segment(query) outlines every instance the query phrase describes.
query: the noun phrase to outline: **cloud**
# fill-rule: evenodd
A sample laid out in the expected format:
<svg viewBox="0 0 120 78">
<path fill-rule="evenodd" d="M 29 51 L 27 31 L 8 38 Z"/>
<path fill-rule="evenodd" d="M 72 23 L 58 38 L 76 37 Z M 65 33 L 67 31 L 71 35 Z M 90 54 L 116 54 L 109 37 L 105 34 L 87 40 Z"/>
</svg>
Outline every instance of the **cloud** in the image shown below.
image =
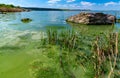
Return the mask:
<svg viewBox="0 0 120 78">
<path fill-rule="evenodd" d="M 82 1 L 79 3 L 83 6 L 91 6 L 95 4 L 95 3 L 88 2 L 84 1 Z"/>
<path fill-rule="evenodd" d="M 110 1 L 112 2 L 108 2 L 103 5 L 107 6 L 112 5 L 117 5 L 117 3 L 115 2 Z"/>
<path fill-rule="evenodd" d="M 67 0 L 68 4 L 69 2 L 73 2 L 77 0 Z"/>
<path fill-rule="evenodd" d="M 48 0 L 48 4 L 49 3 L 53 4 L 58 2 L 62 0 Z"/>
</svg>

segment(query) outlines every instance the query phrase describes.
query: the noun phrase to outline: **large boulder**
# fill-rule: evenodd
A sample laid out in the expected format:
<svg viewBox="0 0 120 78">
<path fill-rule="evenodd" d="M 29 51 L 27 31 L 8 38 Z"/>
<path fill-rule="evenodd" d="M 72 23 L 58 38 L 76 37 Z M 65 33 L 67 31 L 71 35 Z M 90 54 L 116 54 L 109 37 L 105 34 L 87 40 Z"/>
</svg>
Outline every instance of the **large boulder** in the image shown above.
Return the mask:
<svg viewBox="0 0 120 78">
<path fill-rule="evenodd" d="M 88 24 L 93 25 L 97 25 L 95 24 L 101 25 L 105 25 L 114 24 L 116 20 L 116 17 L 112 15 L 101 13 L 81 13 L 70 17 L 65 21 L 70 22 L 83 24 L 87 24 L 90 25 Z"/>
</svg>

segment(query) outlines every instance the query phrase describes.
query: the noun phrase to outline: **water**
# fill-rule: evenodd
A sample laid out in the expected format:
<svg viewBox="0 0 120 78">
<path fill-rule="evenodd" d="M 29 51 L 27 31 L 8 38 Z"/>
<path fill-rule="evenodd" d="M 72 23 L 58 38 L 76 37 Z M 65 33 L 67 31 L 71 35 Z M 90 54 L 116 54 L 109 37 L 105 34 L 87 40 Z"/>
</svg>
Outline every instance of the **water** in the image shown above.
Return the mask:
<svg viewBox="0 0 120 78">
<path fill-rule="evenodd" d="M 68 28 L 74 28 L 78 26 L 74 24 L 68 24 L 65 20 L 69 17 L 76 14 L 80 13 L 80 11 L 30 11 L 32 12 L 11 13 L 4 14 L 0 14 L 0 42 L 1 44 L 6 42 L 6 43 L 10 41 L 11 42 L 10 40 L 15 39 L 21 34 L 24 35 L 30 33 L 34 33 L 32 32 L 38 33 L 38 32 L 46 30 L 47 27 L 58 27 L 58 29 L 65 27 Z M 111 30 L 111 26 L 83 26 L 81 25 L 79 29 L 80 29 L 81 32 L 82 30 L 89 31 L 93 31 L 93 32 L 101 30 L 105 31 L 107 30 Z M 115 11 L 91 11 L 94 12 L 102 12 L 114 15 L 116 15 L 117 12 L 117 16 L 118 18 L 120 17 L 119 12 Z M 31 18 L 33 21 L 29 23 L 25 23 L 21 22 L 22 17 L 23 18 Z M 118 31 L 120 27 L 120 24 L 118 23 L 113 27 L 112 28 L 113 30 Z"/>
<path fill-rule="evenodd" d="M 29 31 L 34 30 L 42 30 L 47 26 L 69 26 L 65 21 L 66 18 L 72 15 L 79 13 L 80 12 L 70 12 L 64 11 L 66 12 L 62 11 L 33 11 L 29 12 L 16 13 L 0 14 L 0 24 L 1 22 L 0 30 L 5 29 L 21 30 L 31 30 Z M 31 18 L 33 21 L 30 23 L 22 23 L 21 20 L 23 18 Z"/>
<path fill-rule="evenodd" d="M 49 60 L 44 58 L 46 58 L 44 50 L 40 50 L 36 47 L 40 45 L 39 40 L 43 37 L 40 35 L 46 34 L 41 32 L 42 31 L 46 30 L 48 27 L 61 29 L 66 28 L 74 28 L 80 31 L 83 31 L 83 33 L 95 33 L 101 31 L 105 32 L 106 31 L 110 32 L 111 31 L 118 31 L 120 27 L 120 24 L 118 23 L 114 26 L 92 26 L 94 25 L 90 26 L 82 25 L 69 23 L 69 24 L 65 21 L 68 17 L 79 13 L 79 11 L 32 11 L 30 12 L 14 13 L 0 14 L 0 78 L 32 78 L 29 76 L 30 74 L 28 70 L 29 70 L 31 65 L 30 65 L 33 60 L 39 59 L 45 61 Z M 29 23 L 25 23 L 21 22 L 22 17 L 23 18 L 31 18 L 33 21 Z M 116 13 L 114 12 L 106 12 L 114 15 Z M 119 13 L 117 16 L 119 17 Z M 52 52 L 51 50 L 50 52 Z M 41 54 L 42 53 L 44 54 Z"/>
<path fill-rule="evenodd" d="M 0 15 L 0 25 L 1 23 L 0 28 L 0 30 L 6 29 L 19 30 L 23 31 L 28 30 L 32 31 L 35 30 L 35 31 L 42 30 L 47 26 L 63 26 L 70 27 L 70 25 L 66 23 L 66 21 L 65 20 L 69 17 L 76 14 L 81 13 L 78 11 L 32 11 L 30 12 L 15 13 L 1 14 Z M 22 23 L 21 20 L 23 18 L 31 18 L 33 21 L 29 23 Z M 117 13 L 113 11 L 114 12 L 110 11 L 109 12 L 105 11 L 107 12 L 103 12 L 106 13 L 114 15 Z M 115 26 L 119 28 L 120 28 L 120 24 L 116 24 Z M 118 17 L 120 17 L 119 13 L 117 16 Z M 97 12 L 96 10 L 95 12 Z"/>
</svg>

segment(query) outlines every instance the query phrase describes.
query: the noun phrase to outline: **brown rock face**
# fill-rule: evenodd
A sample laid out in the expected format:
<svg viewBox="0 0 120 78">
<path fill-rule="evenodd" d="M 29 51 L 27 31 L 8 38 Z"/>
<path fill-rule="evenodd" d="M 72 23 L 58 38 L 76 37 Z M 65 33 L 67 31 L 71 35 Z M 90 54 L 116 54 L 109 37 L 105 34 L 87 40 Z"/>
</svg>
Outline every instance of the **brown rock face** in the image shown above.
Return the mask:
<svg viewBox="0 0 120 78">
<path fill-rule="evenodd" d="M 86 24 L 90 25 L 88 24 L 92 25 L 96 25 L 96 24 L 100 25 L 104 25 L 111 24 L 115 23 L 116 19 L 116 17 L 112 15 L 105 14 L 101 13 L 82 13 L 78 14 L 74 16 L 69 17 L 66 21 L 75 23 Z"/>
<path fill-rule="evenodd" d="M 0 7 L 0 12 L 20 12 L 27 11 L 25 9 L 19 8 L 10 8 L 4 7 Z"/>
</svg>

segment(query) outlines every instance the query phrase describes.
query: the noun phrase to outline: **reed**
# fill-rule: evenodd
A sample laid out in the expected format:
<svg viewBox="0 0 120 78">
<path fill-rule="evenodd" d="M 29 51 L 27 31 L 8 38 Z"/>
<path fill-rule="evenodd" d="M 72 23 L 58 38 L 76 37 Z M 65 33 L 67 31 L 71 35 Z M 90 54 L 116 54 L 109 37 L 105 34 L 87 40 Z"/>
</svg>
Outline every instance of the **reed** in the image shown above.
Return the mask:
<svg viewBox="0 0 120 78">
<path fill-rule="evenodd" d="M 72 51 L 72 49 L 75 49 L 77 45 L 76 46 L 77 38 L 76 40 L 77 36 L 78 35 L 73 32 L 74 31 L 67 30 L 69 31 L 62 31 L 58 32 L 55 30 L 52 31 L 51 29 L 47 31 L 48 41 L 49 44 L 58 45 L 63 47 L 64 48 L 69 49 L 67 50 Z"/>
<path fill-rule="evenodd" d="M 95 73 L 95 78 L 105 78 L 105 77 L 108 72 L 108 77 L 106 78 L 113 78 L 115 73 L 114 74 L 115 67 L 117 64 L 117 60 L 116 62 L 118 55 L 118 33 L 111 33 L 111 34 L 107 36 L 103 36 L 106 37 L 106 43 L 107 41 L 106 45 L 105 43 L 103 40 L 102 41 L 100 36 L 96 37 L 96 39 L 94 47 L 94 52 L 95 60 L 96 60 L 94 64 L 95 67 L 94 68 L 96 72 Z"/>
<path fill-rule="evenodd" d="M 65 78 L 78 78 L 75 73 L 70 69 L 73 69 L 75 67 L 76 69 L 80 67 L 82 68 L 85 74 L 84 78 L 86 76 L 88 76 L 92 78 L 118 78 L 120 77 L 119 70 L 120 70 L 119 66 L 120 62 L 119 57 L 120 59 L 119 49 L 118 47 L 120 46 L 119 43 L 118 33 L 100 33 L 96 35 L 86 35 L 79 33 L 81 32 L 76 32 L 72 30 L 67 30 L 63 31 L 51 30 L 51 29 L 47 31 L 47 38 L 43 39 L 43 42 L 46 43 L 42 45 L 46 46 L 45 45 L 55 46 L 59 47 L 55 50 L 56 54 L 58 51 L 59 55 L 58 58 L 60 59 L 56 61 L 60 64 L 60 67 L 63 73 Z M 80 71 L 79 73 L 81 73 Z"/>
</svg>

